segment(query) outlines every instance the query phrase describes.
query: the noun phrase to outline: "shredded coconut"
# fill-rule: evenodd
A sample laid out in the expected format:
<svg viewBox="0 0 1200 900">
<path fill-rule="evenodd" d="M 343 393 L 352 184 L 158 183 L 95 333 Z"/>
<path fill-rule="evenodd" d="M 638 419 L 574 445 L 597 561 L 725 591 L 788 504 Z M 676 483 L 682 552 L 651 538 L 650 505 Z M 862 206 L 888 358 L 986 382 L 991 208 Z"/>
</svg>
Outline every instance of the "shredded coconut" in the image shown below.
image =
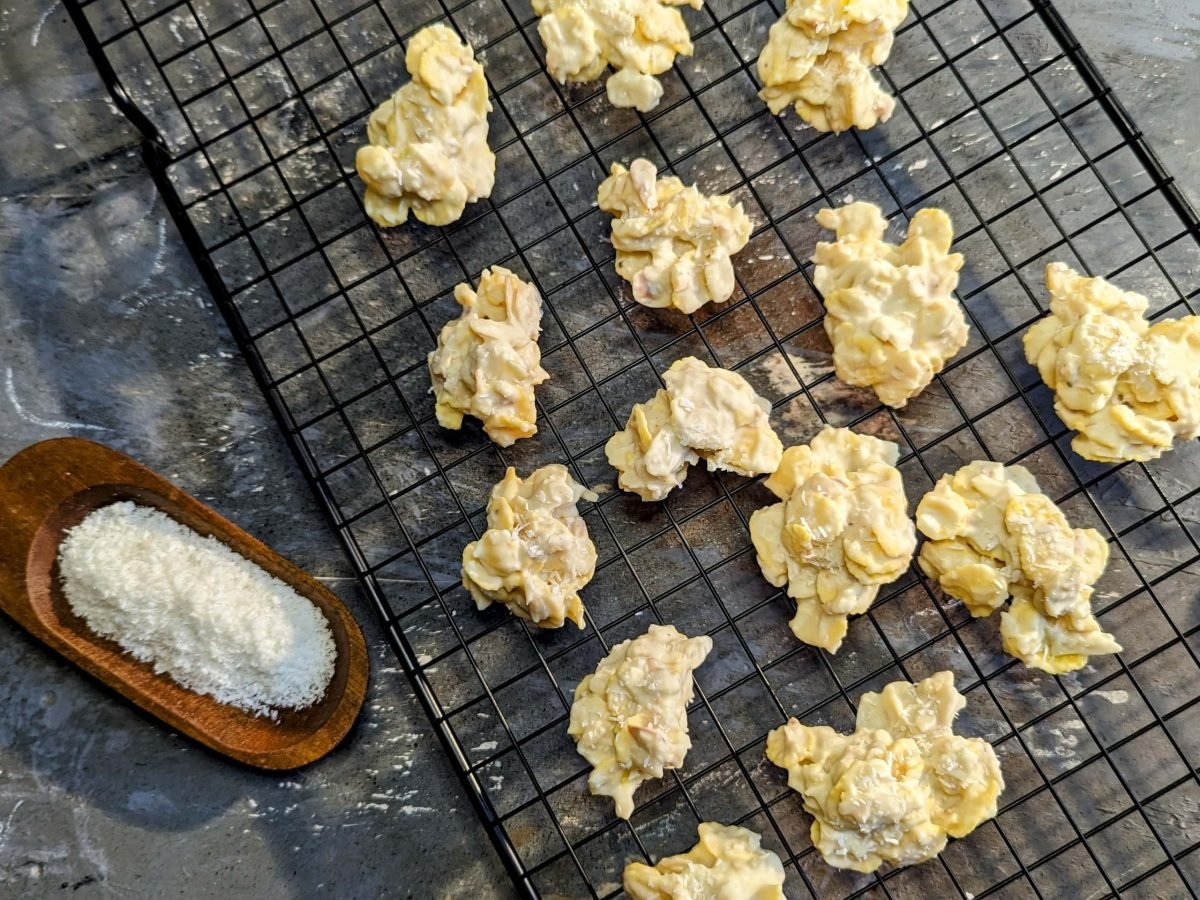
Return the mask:
<svg viewBox="0 0 1200 900">
<path fill-rule="evenodd" d="M 114 641 L 137 660 L 150 663 L 185 688 L 258 715 L 275 718 L 277 708 L 303 709 L 321 700 L 332 677 L 336 652 L 332 633 L 322 611 L 290 587 L 212 537 L 204 537 L 157 510 L 122 501 L 93 511 L 63 538 L 59 560 L 65 595 L 71 607 L 95 632 Z"/>
</svg>

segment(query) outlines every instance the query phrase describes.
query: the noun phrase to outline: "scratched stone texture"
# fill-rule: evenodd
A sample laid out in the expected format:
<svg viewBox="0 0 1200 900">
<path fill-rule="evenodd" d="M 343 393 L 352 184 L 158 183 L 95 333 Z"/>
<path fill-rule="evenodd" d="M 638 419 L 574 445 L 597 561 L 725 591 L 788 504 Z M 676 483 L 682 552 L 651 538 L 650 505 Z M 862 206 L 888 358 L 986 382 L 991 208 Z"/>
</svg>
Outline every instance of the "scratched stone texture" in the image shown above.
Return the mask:
<svg viewBox="0 0 1200 900">
<path fill-rule="evenodd" d="M 88 682 L 0 618 L 0 898 L 75 895 L 82 897 L 503 897 L 508 882 L 376 625 L 374 614 L 349 583 L 345 565 L 141 165 L 133 134 L 108 101 L 61 7 L 46 0 L 0 0 L 0 314 L 0 461 L 31 442 L 66 433 L 94 437 L 144 460 L 330 583 L 355 608 L 373 646 L 373 687 L 362 721 L 343 748 L 302 774 L 282 778 L 238 769 L 154 725 Z M 1130 27 L 1126 3 L 1115 0 L 1061 0 L 1061 8 L 1195 203 L 1200 197 L 1195 128 L 1200 92 L 1200 10 L 1194 0 L 1153 0 Z"/>
</svg>

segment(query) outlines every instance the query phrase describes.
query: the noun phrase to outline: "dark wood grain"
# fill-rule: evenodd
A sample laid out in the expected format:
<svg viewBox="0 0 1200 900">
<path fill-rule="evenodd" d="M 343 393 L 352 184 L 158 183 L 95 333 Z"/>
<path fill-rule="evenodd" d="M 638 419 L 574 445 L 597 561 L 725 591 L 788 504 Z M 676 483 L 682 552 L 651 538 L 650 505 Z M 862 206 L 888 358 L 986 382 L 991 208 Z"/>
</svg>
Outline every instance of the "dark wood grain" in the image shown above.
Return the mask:
<svg viewBox="0 0 1200 900">
<path fill-rule="evenodd" d="M 123 454 L 85 439 L 69 438 L 44 441 L 25 449 L 0 468 L 0 608 L 53 650 L 154 716 L 206 746 L 246 764 L 267 769 L 293 769 L 315 761 L 333 749 L 346 735 L 363 705 L 369 672 L 368 656 L 360 628 L 342 602 L 315 579 L 194 498 Z M 97 635 L 69 609 L 57 570 L 58 547 L 64 533 L 94 509 L 123 499 L 158 509 L 202 535 L 210 535 L 286 583 L 317 606 L 328 620 L 337 648 L 335 671 L 324 699 L 305 710 L 281 710 L 276 720 L 256 716 L 186 689 L 120 650 L 115 643 Z"/>
</svg>

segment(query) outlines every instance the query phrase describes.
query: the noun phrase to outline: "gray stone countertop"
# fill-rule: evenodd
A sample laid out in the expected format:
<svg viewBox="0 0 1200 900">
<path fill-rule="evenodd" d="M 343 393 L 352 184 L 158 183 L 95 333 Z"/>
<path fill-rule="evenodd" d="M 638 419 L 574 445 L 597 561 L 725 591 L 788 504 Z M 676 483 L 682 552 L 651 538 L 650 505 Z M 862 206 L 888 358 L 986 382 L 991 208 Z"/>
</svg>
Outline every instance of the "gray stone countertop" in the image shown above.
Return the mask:
<svg viewBox="0 0 1200 900">
<path fill-rule="evenodd" d="M 69 433 L 101 440 L 151 465 L 321 578 L 344 597 L 363 623 L 375 666 L 365 713 L 346 743 L 324 761 L 297 774 L 272 776 L 234 766 L 154 724 L 0 619 L 0 897 L 76 895 L 83 897 L 499 897 L 511 894 L 506 876 L 348 569 L 141 163 L 134 133 L 115 111 L 57 0 L 0 0 L 0 326 L 0 462 L 32 442 Z M 1127 3 L 1110 0 L 1061 0 L 1060 7 L 1194 203 L 1200 200 L 1200 156 L 1193 129 L 1200 106 L 1200 8 L 1194 0 L 1154 0 L 1130 23 Z"/>
</svg>

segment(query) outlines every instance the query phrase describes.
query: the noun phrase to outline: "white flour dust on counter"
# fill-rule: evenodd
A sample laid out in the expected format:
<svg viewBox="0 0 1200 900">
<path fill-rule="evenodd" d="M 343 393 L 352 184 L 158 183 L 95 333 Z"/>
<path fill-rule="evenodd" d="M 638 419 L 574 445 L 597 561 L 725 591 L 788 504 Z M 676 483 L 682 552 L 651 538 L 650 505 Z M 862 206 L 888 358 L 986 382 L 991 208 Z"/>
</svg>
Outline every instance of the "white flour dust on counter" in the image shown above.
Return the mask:
<svg viewBox="0 0 1200 900">
<path fill-rule="evenodd" d="M 332 677 L 336 650 L 329 624 L 318 608 L 283 582 L 213 538 L 200 535 L 157 510 L 122 501 L 94 511 L 67 533 L 60 547 L 59 563 L 65 595 L 73 611 L 100 635 L 113 640 L 136 659 L 149 663 L 184 687 L 249 712 L 274 718 L 278 708 L 307 708 L 322 698 Z"/>
</svg>

